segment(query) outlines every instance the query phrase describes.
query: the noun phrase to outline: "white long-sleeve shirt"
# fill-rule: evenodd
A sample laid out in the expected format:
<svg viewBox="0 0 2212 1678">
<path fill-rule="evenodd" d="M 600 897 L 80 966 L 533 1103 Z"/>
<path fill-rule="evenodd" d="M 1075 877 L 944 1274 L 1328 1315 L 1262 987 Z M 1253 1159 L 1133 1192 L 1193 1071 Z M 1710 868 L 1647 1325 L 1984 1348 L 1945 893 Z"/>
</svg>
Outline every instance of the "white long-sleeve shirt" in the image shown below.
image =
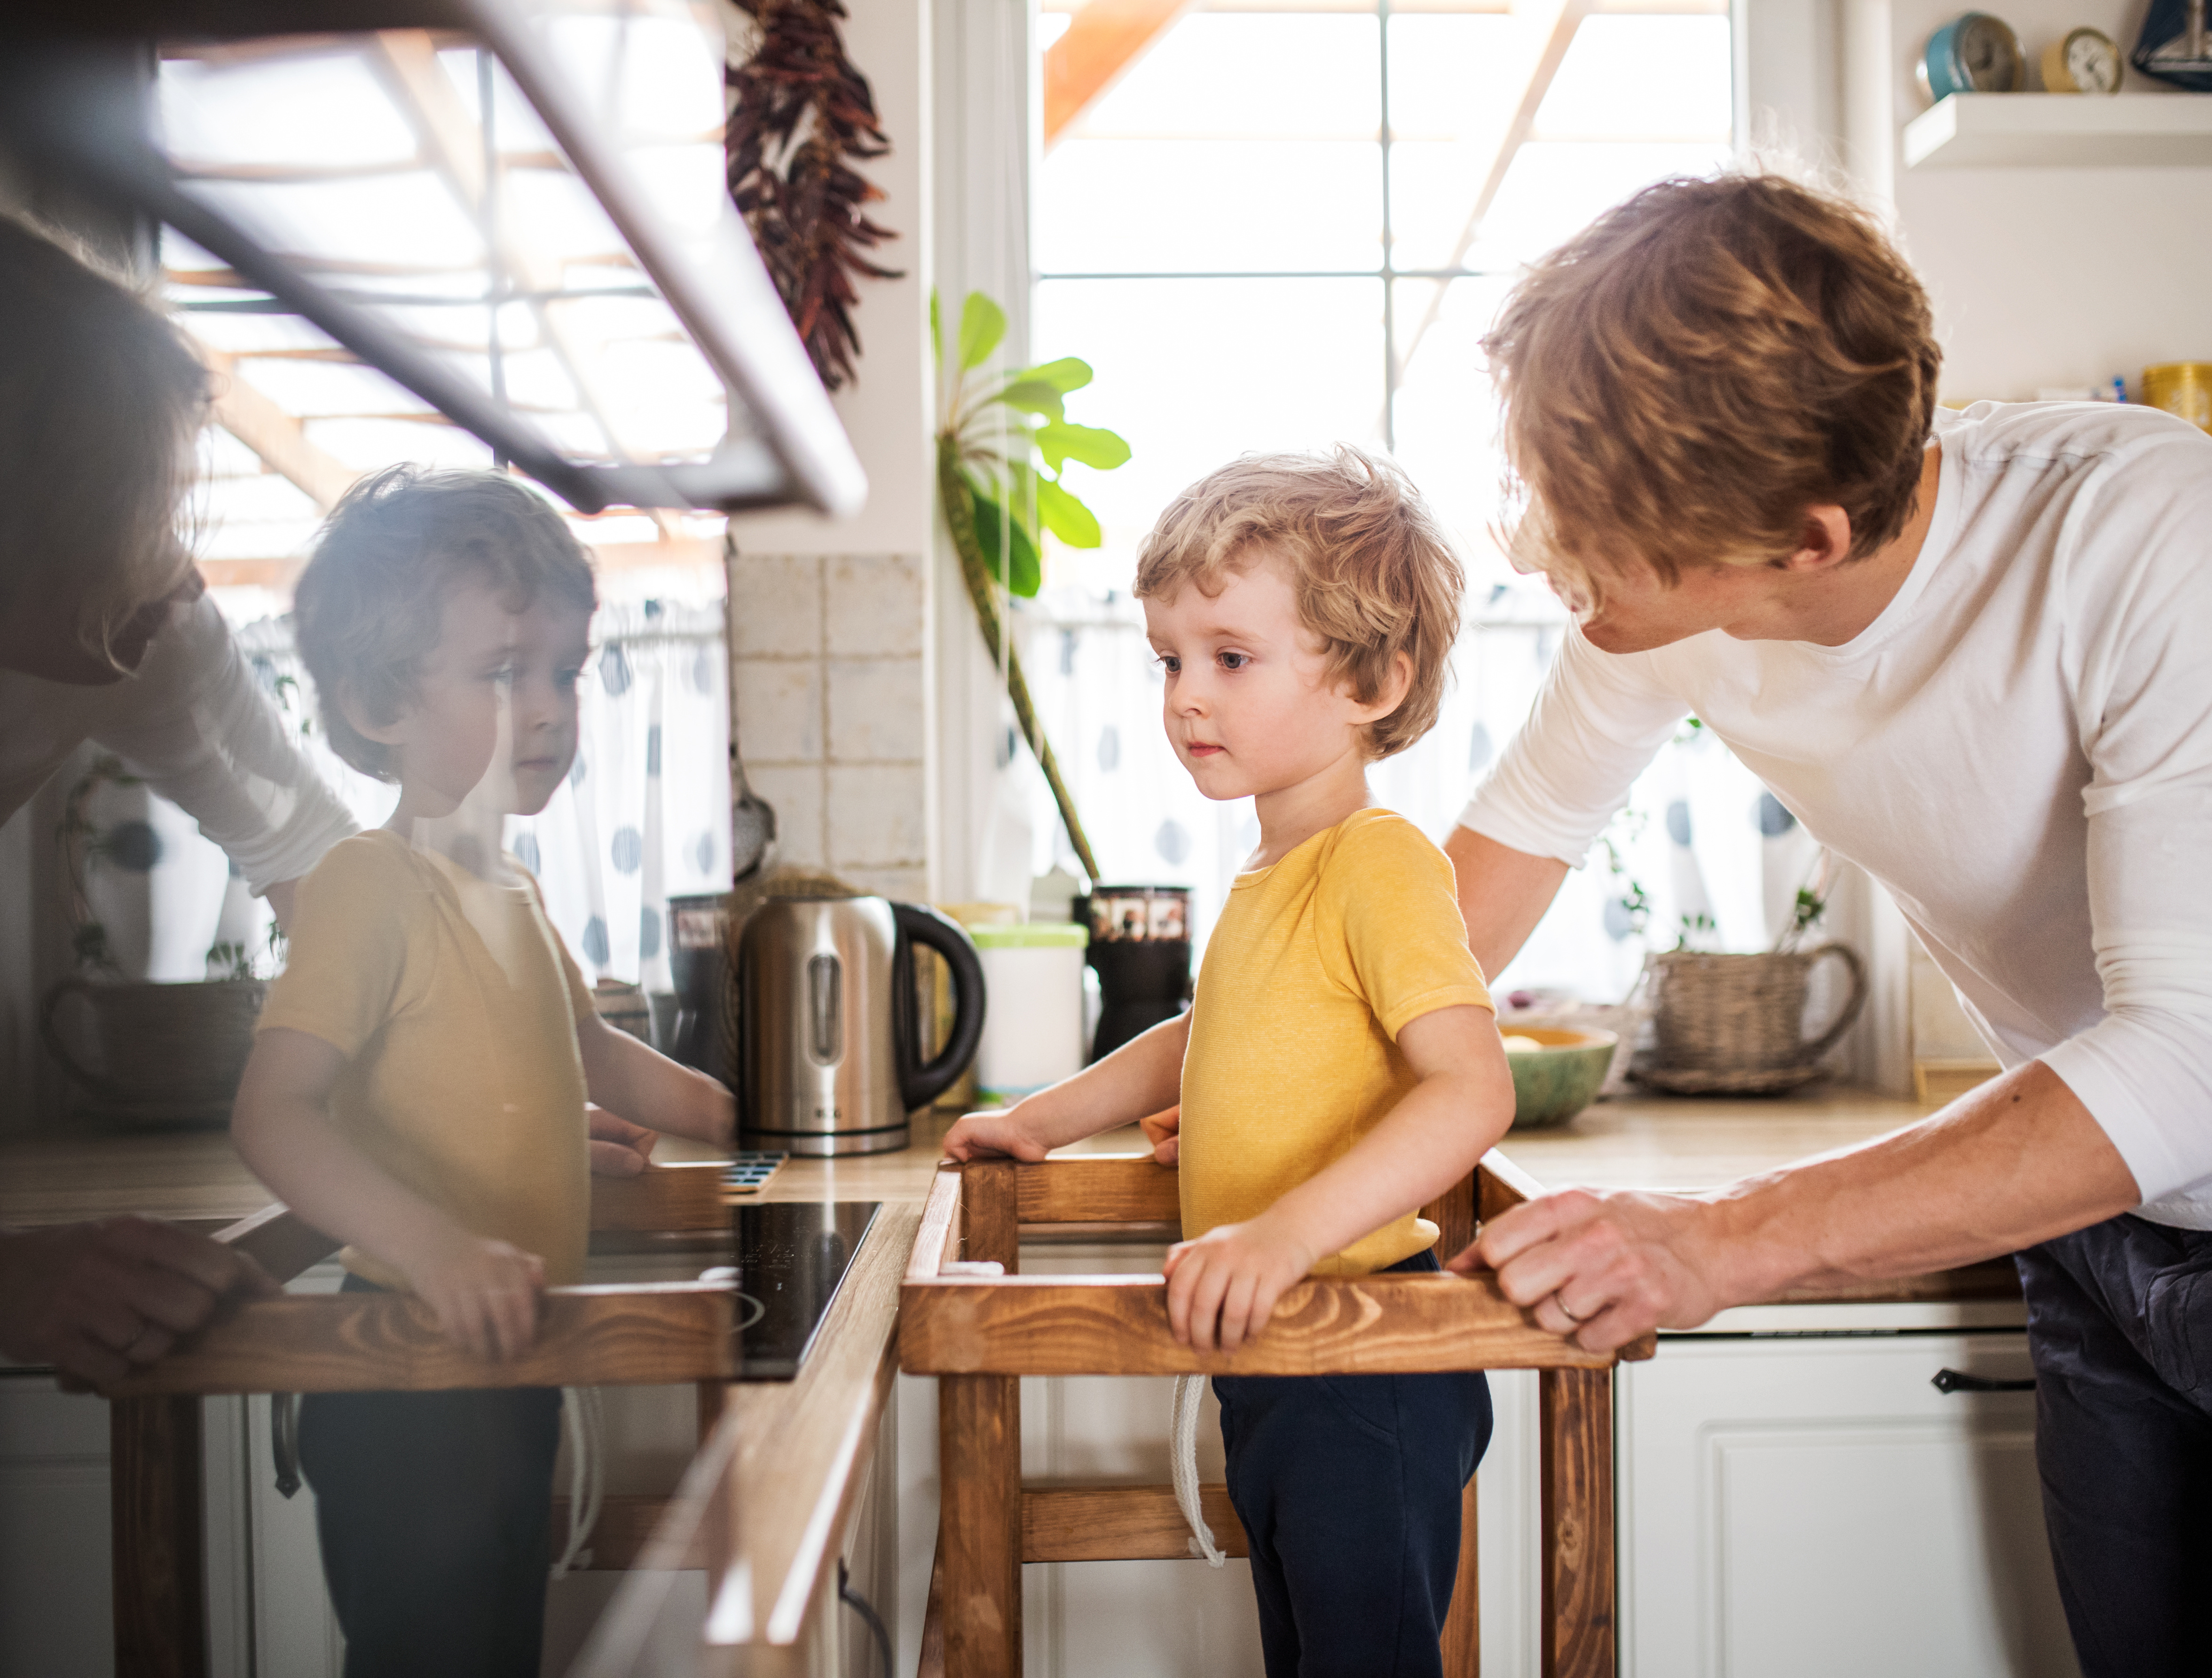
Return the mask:
<svg viewBox="0 0 2212 1678">
<path fill-rule="evenodd" d="M 103 686 L 66 685 L 11 671 L 0 671 L 0 821 L 6 821 L 87 739 L 114 752 L 145 776 L 155 789 L 195 817 L 203 833 L 228 853 L 254 891 L 306 874 L 330 846 L 357 830 L 354 819 L 299 752 L 211 601 L 204 597 L 189 605 L 175 606 L 135 676 Z"/>
<path fill-rule="evenodd" d="M 2147 1219 L 2212 1230 L 2212 436 L 2140 406 L 1982 404 L 1936 422 L 1943 458 L 1932 522 L 1911 573 L 1876 621 L 1844 646 L 1734 640 L 1717 630 L 1645 653 L 1607 655 L 1571 633 L 1529 720 L 1463 812 L 1462 824 L 1513 848 L 1577 863 L 1684 714 L 1698 715 L 1820 841 L 1885 884 L 2002 1064 L 2040 1058 L 2068 1085 L 2111 1138 L 2136 1179 Z"/>
</svg>

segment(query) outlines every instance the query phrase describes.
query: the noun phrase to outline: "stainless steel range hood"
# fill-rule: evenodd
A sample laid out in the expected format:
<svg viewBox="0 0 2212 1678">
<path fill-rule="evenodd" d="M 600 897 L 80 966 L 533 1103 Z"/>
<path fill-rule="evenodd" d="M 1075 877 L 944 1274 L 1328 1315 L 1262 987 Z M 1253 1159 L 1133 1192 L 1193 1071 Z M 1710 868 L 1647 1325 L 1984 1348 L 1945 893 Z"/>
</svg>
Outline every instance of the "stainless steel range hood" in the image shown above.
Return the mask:
<svg viewBox="0 0 2212 1678">
<path fill-rule="evenodd" d="M 0 24 L 0 122 L 26 158 L 161 222 L 172 292 L 220 358 L 226 344 L 285 357 L 328 419 L 374 425 L 392 408 L 391 380 L 478 440 L 586 514 L 613 506 L 726 510 L 803 502 L 836 515 L 857 510 L 866 489 L 860 466 L 723 185 L 721 58 L 692 8 L 676 0 L 342 0 L 337 4 L 78 0 L 10 9 Z"/>
</svg>

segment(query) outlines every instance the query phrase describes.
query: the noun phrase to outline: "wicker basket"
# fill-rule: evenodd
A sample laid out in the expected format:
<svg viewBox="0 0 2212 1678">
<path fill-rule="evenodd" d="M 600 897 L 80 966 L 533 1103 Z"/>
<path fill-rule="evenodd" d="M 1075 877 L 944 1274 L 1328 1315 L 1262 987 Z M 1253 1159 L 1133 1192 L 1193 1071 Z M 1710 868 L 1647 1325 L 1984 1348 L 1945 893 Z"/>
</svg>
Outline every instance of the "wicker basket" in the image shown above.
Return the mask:
<svg viewBox="0 0 2212 1678">
<path fill-rule="evenodd" d="M 128 1123 L 168 1126 L 218 1126 L 226 1123 L 252 1043 L 267 985 L 255 979 L 172 983 L 97 980 L 74 975 L 58 981 L 47 994 L 40 1018 L 47 1049 L 90 1097 L 84 1108 L 94 1116 Z M 74 1033 L 64 1031 L 63 1009 L 72 997 L 80 1000 L 87 1021 Z"/>
<path fill-rule="evenodd" d="M 1680 951 L 1654 957 L 1656 1045 L 1650 1065 L 1638 1074 L 1648 1085 L 1680 1092 L 1766 1092 L 1810 1081 L 1820 1074 L 1817 1063 L 1856 1020 L 1867 999 L 1867 976 L 1856 954 L 1840 943 L 1829 943 L 1802 953 L 1711 954 Z M 1851 987 L 1848 999 L 1828 1028 L 1809 1040 L 1803 1033 L 1809 975 L 1819 962 L 1832 958 L 1844 964 Z"/>
</svg>

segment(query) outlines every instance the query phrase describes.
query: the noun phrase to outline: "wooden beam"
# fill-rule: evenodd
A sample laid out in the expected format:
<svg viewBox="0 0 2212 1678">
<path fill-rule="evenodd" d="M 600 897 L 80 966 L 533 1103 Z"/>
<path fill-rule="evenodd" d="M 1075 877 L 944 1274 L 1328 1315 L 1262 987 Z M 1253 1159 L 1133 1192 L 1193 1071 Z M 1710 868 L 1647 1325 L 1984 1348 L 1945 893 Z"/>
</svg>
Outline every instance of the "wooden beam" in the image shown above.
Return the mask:
<svg viewBox="0 0 2212 1678">
<path fill-rule="evenodd" d="M 195 1396 L 118 1398 L 111 1403 L 111 1554 L 115 1671 L 127 1678 L 204 1678 L 209 1666 L 205 1613 L 205 1560 L 203 1543 L 201 1405 Z"/>
<path fill-rule="evenodd" d="M 1111 1486 L 1030 1484 L 1022 1487 L 1022 1559 L 1026 1563 L 1126 1559 L 1192 1559 L 1192 1534 L 1170 1485 Z M 1249 1554 L 1248 1539 L 1223 1483 L 1203 1483 L 1200 1487 L 1201 1510 L 1220 1549 L 1232 1558 Z"/>
<path fill-rule="evenodd" d="M 945 1678 L 945 1636 L 943 1550 L 941 1542 L 934 1552 L 920 1645 L 916 1678 Z"/>
<path fill-rule="evenodd" d="M 1480 1636 L 1477 1477 L 1471 1476 L 1462 1492 L 1459 1556 L 1452 1596 L 1440 1639 L 1443 1678 L 1481 1678 L 1481 1639 Z"/>
<path fill-rule="evenodd" d="M 972 1163 L 963 1169 L 963 1235 L 961 1259 L 967 1263 L 997 1262 L 1009 1276 L 1016 1272 L 1018 1261 L 1018 1164 L 1006 1159 Z"/>
<path fill-rule="evenodd" d="M 955 1258 L 962 1227 L 963 1175 L 959 1167 L 947 1164 L 939 1166 L 925 1201 L 922 1219 L 903 1278 L 908 1281 L 934 1280 L 945 1262 Z"/>
<path fill-rule="evenodd" d="M 536 1386 L 674 1383 L 732 1375 L 733 1295 L 726 1285 L 667 1282 L 641 1286 L 552 1288 L 543 1297 L 537 1341 L 518 1358 L 495 1362 L 473 1357 L 443 1334 L 429 1306 L 410 1295 L 362 1292 L 283 1298 L 243 1304 L 155 1364 L 136 1371 L 112 1390 L 117 1395 L 471 1389 Z"/>
<path fill-rule="evenodd" d="M 239 358 L 194 338 L 193 344 L 203 362 L 215 376 L 212 410 L 216 420 L 274 471 L 307 495 L 321 512 L 328 512 L 361 475 L 307 440 L 302 422 L 290 415 L 244 379 L 236 369 Z"/>
<path fill-rule="evenodd" d="M 1083 111 L 1148 50 L 1185 10 L 1190 0 L 1090 0 L 1047 51 L 1043 68 L 1043 143 L 1050 149 Z"/>
<path fill-rule="evenodd" d="M 940 1496 L 939 1553 L 944 1583 L 945 1669 L 960 1678 L 1021 1678 L 1023 1657 L 1021 1566 L 1023 1559 L 1019 1382 L 1011 1376 L 947 1376 L 939 1383 Z"/>
<path fill-rule="evenodd" d="M 1615 1360 L 1649 1358 L 1656 1342 L 1648 1335 L 1614 1353 L 1591 1353 L 1536 1326 L 1531 1316 L 1504 1298 L 1489 1275 L 1388 1275 L 1308 1279 L 1285 1292 L 1265 1332 L 1234 1353 L 1200 1353 L 1175 1341 L 1167 1320 L 1165 1285 L 1159 1278 L 1135 1275 L 909 1281 L 902 1288 L 899 1341 L 902 1368 L 913 1374 L 1113 1375 L 1208 1373 L 1290 1375 L 1414 1372 L 1516 1368 L 1608 1368 Z"/>
<path fill-rule="evenodd" d="M 1147 1154 L 1083 1156 L 1014 1166 L 1020 1223 L 1180 1223 L 1179 1179 L 1176 1168 L 1159 1165 Z"/>
<path fill-rule="evenodd" d="M 1552 1369 L 1540 1372 L 1541 1600 L 1540 1665 L 1543 1678 L 1614 1678 L 1616 1669 L 1616 1566 L 1614 1526 L 1613 1379 L 1610 1371 Z"/>
</svg>

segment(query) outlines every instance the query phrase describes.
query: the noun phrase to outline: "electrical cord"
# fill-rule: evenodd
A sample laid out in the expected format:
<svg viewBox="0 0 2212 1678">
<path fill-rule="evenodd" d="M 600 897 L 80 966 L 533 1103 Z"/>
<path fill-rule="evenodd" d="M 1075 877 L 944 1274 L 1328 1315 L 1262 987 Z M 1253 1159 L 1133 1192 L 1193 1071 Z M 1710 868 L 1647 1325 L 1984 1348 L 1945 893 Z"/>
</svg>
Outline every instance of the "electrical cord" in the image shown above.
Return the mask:
<svg viewBox="0 0 2212 1678">
<path fill-rule="evenodd" d="M 884 1678 L 890 1678 L 894 1669 L 895 1656 L 888 1628 L 878 1612 L 866 1599 L 850 1588 L 848 1566 L 841 1557 L 838 1570 L 838 1592 L 840 1600 L 860 1615 L 872 1632 L 882 1658 Z"/>
</svg>

